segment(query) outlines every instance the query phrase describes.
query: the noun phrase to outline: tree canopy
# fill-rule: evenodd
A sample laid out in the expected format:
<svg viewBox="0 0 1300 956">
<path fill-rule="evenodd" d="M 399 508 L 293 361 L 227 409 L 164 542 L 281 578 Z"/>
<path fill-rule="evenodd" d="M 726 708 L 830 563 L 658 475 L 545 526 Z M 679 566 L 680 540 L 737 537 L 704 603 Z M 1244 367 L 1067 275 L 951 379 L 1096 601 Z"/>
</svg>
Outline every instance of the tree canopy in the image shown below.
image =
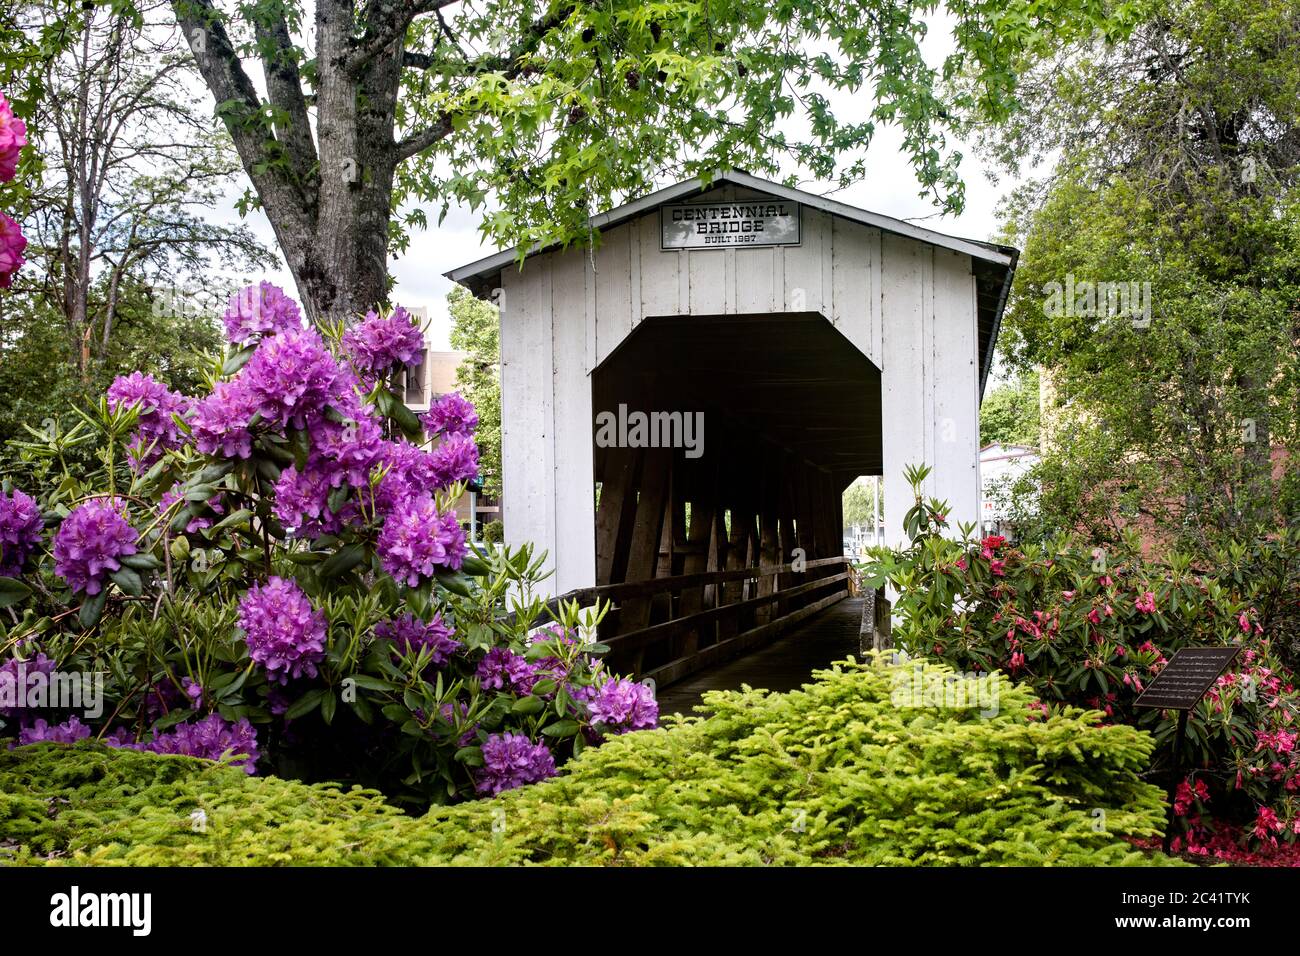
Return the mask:
<svg viewBox="0 0 1300 956">
<path fill-rule="evenodd" d="M 499 497 L 502 490 L 501 453 L 501 411 L 499 333 L 499 312 L 494 304 L 477 299 L 464 288 L 456 287 L 448 296 L 448 306 L 452 321 L 450 340 L 452 347 L 468 354 L 456 371 L 456 385 L 463 395 L 474 405 L 479 421 L 476 437 L 480 451 L 479 464 L 484 493 Z"/>
<path fill-rule="evenodd" d="M 1028 70 L 1026 110 L 1005 128 L 986 130 L 993 152 L 1011 165 L 1043 157 L 1050 145 L 1062 151 L 1049 176 L 1020 190 L 1006 206 L 1006 238 L 1025 247 L 1003 327 L 1002 346 L 1015 367 L 1049 367 L 1055 398 L 1048 412 L 1049 451 L 1042 474 L 1045 502 L 1062 524 L 1104 536 L 1114 532 L 1117 506 L 1159 531 L 1200 544 L 1222 534 L 1238 536 L 1297 520 L 1297 470 L 1283 463 L 1299 451 L 1300 368 L 1300 195 L 1300 12 L 1291 1 L 1268 0 L 1245 7 L 1223 0 L 1192 0 L 1144 19 L 1128 40 L 1110 47 L 1074 46 Z"/>
<path fill-rule="evenodd" d="M 311 318 L 345 319 L 387 298 L 388 254 L 405 248 L 406 230 L 454 207 L 487 211 L 482 228 L 500 244 L 590 239 L 583 223 L 598 208 L 649 190 L 658 177 L 690 175 L 724 166 L 844 184 L 865 173 L 865 149 L 881 126 L 898 126 L 921 189 L 948 210 L 961 208 L 960 154 L 951 135 L 964 114 L 1005 117 L 1016 103 L 1016 65 L 1061 39 L 1123 32 L 1134 8 L 1091 0 L 785 0 L 770 5 L 727 0 L 610 0 L 605 4 L 542 0 L 316 0 L 313 20 L 296 0 L 221 5 L 217 0 L 172 0 L 173 7 L 252 185 L 246 201 L 265 209 Z M 940 10 L 952 18 L 955 47 L 940 65 L 927 62 L 920 44 Z M 835 93 L 853 94 L 847 114 L 832 108 Z M 260 66 L 265 93 L 253 79 Z"/>
</svg>

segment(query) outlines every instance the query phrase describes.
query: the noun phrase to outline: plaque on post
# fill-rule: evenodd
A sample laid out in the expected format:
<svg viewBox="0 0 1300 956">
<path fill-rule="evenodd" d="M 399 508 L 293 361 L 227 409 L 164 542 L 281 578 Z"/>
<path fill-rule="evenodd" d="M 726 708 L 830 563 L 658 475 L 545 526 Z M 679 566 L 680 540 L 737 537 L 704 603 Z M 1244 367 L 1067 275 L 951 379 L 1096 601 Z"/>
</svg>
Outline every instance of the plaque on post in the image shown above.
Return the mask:
<svg viewBox="0 0 1300 956">
<path fill-rule="evenodd" d="M 1240 650 L 1238 646 L 1219 647 L 1190 647 L 1177 651 L 1139 697 L 1134 706 L 1138 708 L 1169 709 L 1185 713 L 1194 707 L 1234 659 Z"/>
<path fill-rule="evenodd" d="M 1175 710 L 1179 713 L 1174 744 L 1172 780 L 1168 793 L 1169 810 L 1163 846 L 1165 853 L 1170 851 L 1174 818 L 1173 806 L 1178 784 L 1181 780 L 1181 757 L 1189 713 L 1232 662 L 1240 650 L 1239 646 L 1189 647 L 1177 651 L 1139 697 L 1134 706 L 1140 708 Z"/>
</svg>

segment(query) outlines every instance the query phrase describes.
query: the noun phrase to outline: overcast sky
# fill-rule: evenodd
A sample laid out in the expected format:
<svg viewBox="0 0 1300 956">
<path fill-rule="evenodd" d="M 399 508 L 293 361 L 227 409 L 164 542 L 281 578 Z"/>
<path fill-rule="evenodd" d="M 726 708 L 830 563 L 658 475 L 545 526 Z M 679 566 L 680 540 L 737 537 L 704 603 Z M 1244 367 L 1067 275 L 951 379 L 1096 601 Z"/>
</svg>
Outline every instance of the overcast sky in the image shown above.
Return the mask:
<svg viewBox="0 0 1300 956">
<path fill-rule="evenodd" d="M 996 185 L 989 183 L 985 166 L 964 147 L 963 173 L 966 185 L 966 209 L 959 217 L 937 215 L 936 207 L 918 195 L 919 186 L 901 146 L 902 134 L 894 128 L 879 129 L 868 153 L 868 173 L 864 181 L 834 194 L 836 199 L 875 212 L 920 223 L 939 231 L 974 239 L 991 239 L 997 225 L 994 213 L 996 202 L 1012 185 L 1006 181 Z M 394 301 L 408 307 L 428 306 L 431 344 L 435 349 L 447 348 L 448 319 L 444 300 L 452 285 L 441 274 L 496 250 L 484 244 L 478 228 L 482 216 L 452 207 L 442 225 L 423 231 L 413 230 L 407 253 L 389 262 L 396 281 Z M 953 49 L 950 33 L 944 19 L 936 19 L 923 47 L 929 62 L 936 65 Z M 275 248 L 274 236 L 264 214 L 253 211 L 245 221 L 268 247 Z M 832 106 L 845 118 L 854 119 L 856 97 L 847 95 L 831 96 Z M 218 211 L 218 217 L 231 222 L 240 219 L 233 205 L 245 186 L 241 182 Z M 288 288 L 294 287 L 290 275 L 283 267 L 274 280 Z M 830 184 L 805 183 L 802 188 L 815 193 L 826 192 Z M 438 209 L 428 209 L 430 223 L 436 222 Z"/>
</svg>

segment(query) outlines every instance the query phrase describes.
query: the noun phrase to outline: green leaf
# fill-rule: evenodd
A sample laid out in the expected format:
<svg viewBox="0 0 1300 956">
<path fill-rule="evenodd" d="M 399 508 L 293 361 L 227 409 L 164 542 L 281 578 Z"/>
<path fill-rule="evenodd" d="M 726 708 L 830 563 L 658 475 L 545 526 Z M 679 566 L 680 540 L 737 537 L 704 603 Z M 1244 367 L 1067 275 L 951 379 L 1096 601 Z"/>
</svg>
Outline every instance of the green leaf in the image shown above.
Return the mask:
<svg viewBox="0 0 1300 956">
<path fill-rule="evenodd" d="M 323 720 L 327 725 L 331 725 L 336 710 L 337 702 L 337 697 L 333 692 L 327 690 L 321 700 L 321 712 Z"/>
<path fill-rule="evenodd" d="M 327 504 L 330 510 L 336 513 L 341 511 L 346 503 L 350 490 L 349 486 L 345 483 L 334 489 L 329 493 L 327 500 Z"/>
<path fill-rule="evenodd" d="M 472 595 L 470 579 L 458 573 L 438 571 L 435 576 L 440 586 L 453 593 L 465 597 L 471 597 Z"/>
<path fill-rule="evenodd" d="M 124 566 L 140 571 L 151 571 L 160 568 L 160 562 L 151 553 L 145 552 L 140 552 L 135 554 L 124 556 L 119 559 Z"/>
<path fill-rule="evenodd" d="M 9 607 L 21 602 L 31 595 L 31 588 L 20 580 L 10 577 L 0 577 L 0 609 Z"/>
<path fill-rule="evenodd" d="M 549 736 L 561 737 L 566 736 L 571 736 L 577 733 L 580 728 L 579 722 L 569 719 L 554 722 L 543 729 L 542 733 Z"/>
<path fill-rule="evenodd" d="M 227 358 L 222 367 L 222 374 L 225 376 L 232 376 L 244 367 L 256 351 L 256 346 L 248 346 L 234 353 Z"/>
<path fill-rule="evenodd" d="M 483 766 L 484 760 L 481 749 L 478 745 L 463 747 L 456 751 L 454 758 L 457 761 L 471 767 L 476 767 Z"/>
<path fill-rule="evenodd" d="M 389 416 L 407 436 L 413 438 L 422 436 L 423 432 L 422 426 L 417 416 L 402 401 L 394 401 L 389 413 Z"/>
<path fill-rule="evenodd" d="M 534 696 L 526 696 L 516 701 L 511 708 L 512 713 L 520 715 L 524 715 L 536 713 L 544 709 L 545 703 L 540 697 Z"/>
<path fill-rule="evenodd" d="M 391 683 L 370 675 L 360 674 L 355 674 L 350 677 L 358 687 L 365 689 L 381 692 L 391 692 L 395 689 Z"/>
<path fill-rule="evenodd" d="M 368 725 L 373 723 L 375 718 L 374 710 L 368 701 L 364 696 L 357 695 L 349 704 L 360 720 L 364 723 Z"/>
<path fill-rule="evenodd" d="M 233 512 L 220 521 L 213 525 L 212 530 L 217 531 L 238 524 L 249 522 L 254 515 L 252 511 L 246 508 L 242 508 Z"/>
<path fill-rule="evenodd" d="M 143 589 L 143 583 L 139 574 L 131 568 L 124 566 L 110 573 L 111 579 L 127 594 L 133 596 L 141 596 Z"/>
<path fill-rule="evenodd" d="M 98 594 L 85 598 L 78 612 L 78 619 L 82 628 L 87 629 L 93 628 L 99 621 L 103 613 L 108 596 L 106 588 L 102 588 Z"/>
<path fill-rule="evenodd" d="M 296 719 L 306 715 L 320 706 L 327 693 L 326 689 L 317 688 L 308 691 L 286 710 L 285 715 L 286 719 Z"/>
<path fill-rule="evenodd" d="M 193 502 L 206 502 L 217 493 L 217 489 L 210 485 L 198 485 L 186 491 L 184 497 L 186 501 Z"/>
<path fill-rule="evenodd" d="M 328 579 L 335 577 L 348 571 L 360 564 L 365 558 L 365 545 L 358 543 L 353 543 L 342 548 L 323 562 L 319 570 L 320 577 Z"/>
<path fill-rule="evenodd" d="M 257 471 L 259 475 L 271 482 L 278 482 L 282 473 L 282 469 L 280 465 L 268 458 L 259 458 L 257 461 Z"/>
</svg>

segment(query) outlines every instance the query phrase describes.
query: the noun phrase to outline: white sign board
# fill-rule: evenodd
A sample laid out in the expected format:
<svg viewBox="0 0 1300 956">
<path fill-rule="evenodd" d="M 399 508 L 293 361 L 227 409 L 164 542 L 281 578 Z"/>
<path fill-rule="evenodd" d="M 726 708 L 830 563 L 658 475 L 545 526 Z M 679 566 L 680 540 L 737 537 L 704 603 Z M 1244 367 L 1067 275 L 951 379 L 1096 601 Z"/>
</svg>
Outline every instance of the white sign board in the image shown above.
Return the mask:
<svg viewBox="0 0 1300 956">
<path fill-rule="evenodd" d="M 660 207 L 663 249 L 700 248 L 724 248 L 748 246 L 796 245 L 800 242 L 800 204 L 771 198 L 711 203 L 673 204 Z"/>
</svg>

